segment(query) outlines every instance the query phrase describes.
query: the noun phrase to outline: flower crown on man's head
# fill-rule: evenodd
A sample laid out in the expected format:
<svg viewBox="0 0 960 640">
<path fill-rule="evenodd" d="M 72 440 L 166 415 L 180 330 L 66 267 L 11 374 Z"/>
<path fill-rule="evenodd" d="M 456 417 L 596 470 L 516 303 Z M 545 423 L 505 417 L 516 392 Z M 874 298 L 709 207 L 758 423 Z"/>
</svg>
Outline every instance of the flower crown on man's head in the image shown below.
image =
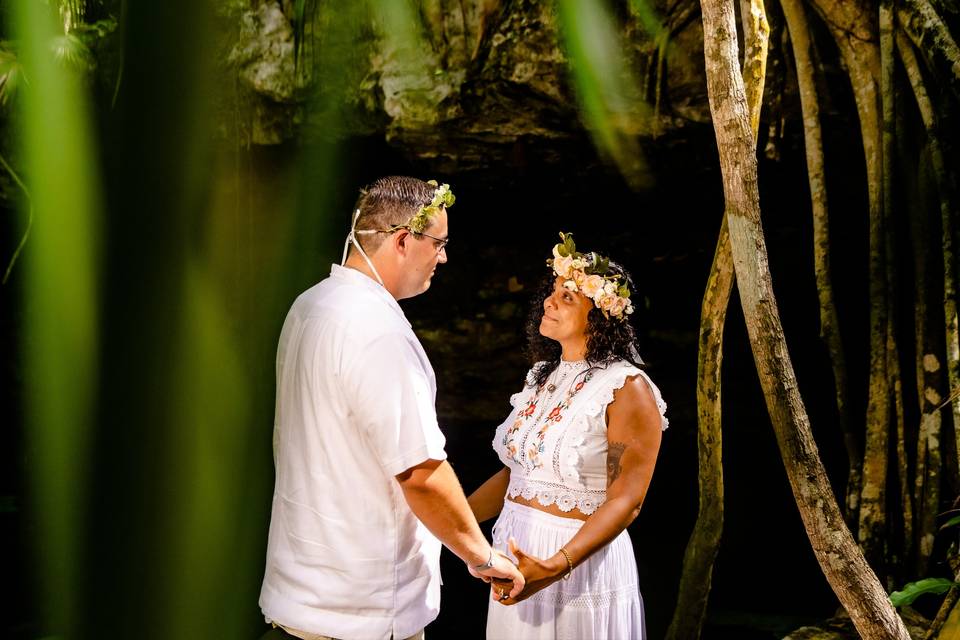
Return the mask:
<svg viewBox="0 0 960 640">
<path fill-rule="evenodd" d="M 547 260 L 547 266 L 551 267 L 556 275 L 566 281 L 562 285 L 572 291 L 581 293 L 592 300 L 605 316 L 623 320 L 635 311 L 630 300 L 630 291 L 622 274 L 611 272 L 609 259 L 592 252 L 583 254 L 577 251 L 572 234 L 560 232 L 561 242 L 553 246 L 553 258 Z"/>
<path fill-rule="evenodd" d="M 429 218 L 434 215 L 438 214 L 442 208 L 452 206 L 455 201 L 455 197 L 448 184 L 438 185 L 437 180 L 430 180 L 426 182 L 435 187 L 434 194 L 430 203 L 420 209 L 418 213 L 413 216 L 405 226 L 413 233 L 418 234 L 423 233 L 429 223 Z"/>
</svg>

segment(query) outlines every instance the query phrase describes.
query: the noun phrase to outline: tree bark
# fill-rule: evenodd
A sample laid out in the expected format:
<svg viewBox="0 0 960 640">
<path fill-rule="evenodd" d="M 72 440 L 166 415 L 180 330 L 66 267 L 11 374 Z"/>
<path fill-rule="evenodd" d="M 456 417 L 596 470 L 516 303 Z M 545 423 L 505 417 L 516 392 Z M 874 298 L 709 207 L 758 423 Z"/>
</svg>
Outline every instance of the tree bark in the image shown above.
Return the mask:
<svg viewBox="0 0 960 640">
<path fill-rule="evenodd" d="M 894 86 L 894 17 L 893 0 L 881 0 L 879 7 L 880 50 L 881 58 L 882 150 L 882 168 L 883 180 L 882 191 L 884 238 L 884 266 L 886 287 L 885 294 L 887 303 L 886 324 L 886 362 L 889 388 L 892 402 L 896 453 L 898 464 L 893 465 L 898 479 L 903 535 L 901 543 L 890 548 L 890 535 L 881 536 L 887 546 L 883 566 L 895 571 L 904 566 L 904 562 L 891 562 L 893 556 L 900 555 L 904 558 L 912 558 L 913 528 L 913 514 L 912 493 L 908 476 L 909 464 L 906 451 L 905 422 L 902 392 L 902 380 L 899 352 L 896 312 L 898 285 L 895 271 L 896 255 L 894 215 L 893 177 L 895 161 L 896 109 Z"/>
<path fill-rule="evenodd" d="M 944 276 L 944 300 L 947 379 L 951 396 L 960 386 L 960 329 L 958 322 L 956 277 L 957 271 L 954 222 L 958 216 L 954 183 L 948 170 L 942 145 L 936 112 L 926 89 L 914 51 L 902 34 L 898 34 L 897 45 L 915 97 L 927 135 L 934 175 L 937 182 L 940 202 L 942 248 Z M 960 403 L 952 401 L 951 406 L 956 444 L 955 451 L 960 452 Z"/>
<path fill-rule="evenodd" d="M 917 575 L 926 575 L 936 529 L 936 516 L 939 510 L 941 460 L 940 437 L 942 419 L 938 407 L 941 403 L 942 371 L 936 344 L 927 325 L 928 257 L 934 253 L 929 250 L 925 228 L 914 232 L 917 282 L 916 322 L 918 363 L 918 390 L 920 402 L 921 418 L 918 440 L 915 485 L 915 497 L 917 509 Z M 952 210 L 951 193 L 944 165 L 936 116 L 924 84 L 920 67 L 912 46 L 902 32 L 896 32 L 897 49 L 908 78 L 926 131 L 927 142 L 938 190 L 941 219 L 947 230 L 943 234 L 944 275 L 946 328 L 945 334 L 949 353 L 951 339 L 955 350 L 957 342 L 956 304 L 953 276 L 952 230 L 949 225 Z M 922 217 L 918 216 L 914 226 L 919 227 Z"/>
<path fill-rule="evenodd" d="M 885 292 L 884 241 L 882 218 L 882 151 L 879 95 L 880 55 L 876 39 L 877 17 L 863 0 L 809 0 L 827 24 L 836 42 L 851 82 L 858 113 L 866 163 L 866 181 L 870 227 L 869 267 L 870 328 L 870 371 L 863 472 L 858 537 L 868 557 L 875 563 L 880 561 L 885 524 L 885 503 L 890 414 L 886 350 L 887 309 Z"/>
<path fill-rule="evenodd" d="M 804 127 L 804 136 L 813 219 L 813 250 L 815 271 L 820 307 L 820 335 L 829 352 L 833 370 L 839 423 L 848 459 L 848 476 L 846 490 L 845 512 L 848 525 L 856 524 L 861 486 L 862 451 L 858 437 L 853 431 L 847 406 L 848 378 L 844 347 L 841 339 L 832 283 L 829 237 L 828 199 L 825 184 L 824 158 L 811 42 L 805 11 L 800 0 L 780 0 L 790 36 L 797 75 Z"/>
<path fill-rule="evenodd" d="M 667 640 L 685 640 L 699 638 L 705 616 L 712 580 L 712 570 L 723 529 L 723 495 L 721 405 L 722 343 L 726 314 L 735 277 L 726 215 L 724 216 L 702 306 L 698 356 L 697 400 L 698 414 L 699 507 L 697 521 L 685 551 L 677 605 L 666 636 Z M 744 66 L 751 69 L 746 85 L 757 96 L 757 100 L 749 105 L 753 138 L 753 153 L 755 158 L 765 71 L 768 30 L 762 0 L 755 0 L 752 10 L 757 13 L 753 18 L 764 26 L 745 34 L 752 57 L 745 58 Z"/>
<path fill-rule="evenodd" d="M 685 550 L 677 603 L 671 623 L 666 635 L 666 640 L 696 640 L 700 635 L 710 593 L 713 567 L 722 533 L 724 516 L 723 503 L 722 440 L 721 425 L 721 383 L 723 334 L 726 314 L 734 281 L 733 259 L 730 250 L 727 222 L 724 217 L 702 305 L 699 342 L 697 388 L 698 429 L 699 505 L 696 523 Z"/>
<path fill-rule="evenodd" d="M 736 65 L 737 45 L 735 19 L 731 0 L 701 0 L 708 93 L 719 151 L 731 245 L 740 296 L 758 372 L 787 474 L 813 549 L 828 580 L 862 637 L 868 640 L 894 638 L 908 640 L 909 635 L 845 525 L 817 451 L 792 368 L 774 298 L 760 218 L 756 160 L 742 75 Z"/>
<path fill-rule="evenodd" d="M 897 15 L 901 27 L 925 57 L 930 70 L 942 80 L 943 84 L 951 88 L 955 96 L 960 97 L 960 49 L 945 23 L 928 0 L 902 0 L 898 6 Z"/>
<path fill-rule="evenodd" d="M 761 109 L 762 105 L 770 29 L 766 17 L 763 0 L 740 0 L 740 14 L 744 37 L 744 50 L 743 73 L 747 99 L 751 120 L 751 126 L 755 142 L 758 135 Z"/>
<path fill-rule="evenodd" d="M 723 496 L 721 403 L 722 343 L 726 314 L 735 277 L 732 255 L 730 251 L 728 221 L 724 216 L 702 306 L 698 359 L 698 427 L 699 505 L 697 521 L 685 551 L 677 604 L 666 638 L 672 640 L 699 639 L 711 587 L 712 571 L 723 529 Z M 746 85 L 757 99 L 749 104 L 755 156 L 765 73 L 768 28 L 762 0 L 753 0 L 750 10 L 754 20 L 762 26 L 745 33 L 749 52 L 743 66 L 750 69 Z"/>
</svg>

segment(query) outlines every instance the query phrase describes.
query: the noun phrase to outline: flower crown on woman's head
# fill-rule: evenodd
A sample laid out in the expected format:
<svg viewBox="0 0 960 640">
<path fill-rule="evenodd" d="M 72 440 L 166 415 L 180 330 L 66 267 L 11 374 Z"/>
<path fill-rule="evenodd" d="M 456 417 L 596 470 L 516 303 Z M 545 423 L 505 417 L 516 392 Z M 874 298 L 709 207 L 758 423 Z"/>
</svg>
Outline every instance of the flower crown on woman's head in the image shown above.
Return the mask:
<svg viewBox="0 0 960 640">
<path fill-rule="evenodd" d="M 443 207 L 449 207 L 453 205 L 455 201 L 455 197 L 448 184 L 438 185 L 437 180 L 430 180 L 426 182 L 435 187 L 434 194 L 430 203 L 420 209 L 418 213 L 413 216 L 405 226 L 413 233 L 418 234 L 423 233 L 429 223 L 429 218 L 434 215 L 438 214 Z"/>
<path fill-rule="evenodd" d="M 562 285 L 571 291 L 578 292 L 592 300 L 605 316 L 623 320 L 635 311 L 630 300 L 630 291 L 622 274 L 611 272 L 609 259 L 592 252 L 584 254 L 577 251 L 572 234 L 560 232 L 561 242 L 553 246 L 553 258 L 547 260 L 547 266 L 551 267 L 556 275 L 566 281 Z"/>
</svg>

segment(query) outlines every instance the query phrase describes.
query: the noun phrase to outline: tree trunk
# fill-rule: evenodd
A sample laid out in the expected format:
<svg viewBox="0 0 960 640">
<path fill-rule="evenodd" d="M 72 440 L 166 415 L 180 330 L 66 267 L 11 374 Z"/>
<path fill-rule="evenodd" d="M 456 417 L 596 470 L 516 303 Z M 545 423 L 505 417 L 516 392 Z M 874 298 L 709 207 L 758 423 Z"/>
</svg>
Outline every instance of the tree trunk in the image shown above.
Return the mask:
<svg viewBox="0 0 960 640">
<path fill-rule="evenodd" d="M 902 34 L 898 34 L 897 43 L 899 52 L 912 87 L 926 132 L 940 201 L 942 249 L 944 276 L 944 300 L 947 377 L 950 395 L 960 389 L 960 332 L 958 328 L 956 275 L 957 267 L 954 239 L 954 221 L 957 217 L 956 194 L 952 178 L 948 170 L 941 141 L 936 112 L 927 92 L 914 51 Z M 956 444 L 956 450 L 960 454 L 960 402 L 952 402 L 951 406 Z"/>
<path fill-rule="evenodd" d="M 820 308 L 820 334 L 830 354 L 834 377 L 839 423 L 843 437 L 848 460 L 848 477 L 846 489 L 845 515 L 849 526 L 854 526 L 857 520 L 861 483 L 862 454 L 859 440 L 851 426 L 847 404 L 848 375 L 835 304 L 832 283 L 829 237 L 828 199 L 826 190 L 823 152 L 818 100 L 812 55 L 812 46 L 805 11 L 800 0 L 780 0 L 790 36 L 795 62 L 804 126 L 804 136 L 813 219 L 814 261 Z"/>
<path fill-rule="evenodd" d="M 866 163 L 866 183 L 870 221 L 869 274 L 870 318 L 870 371 L 863 472 L 858 537 L 868 557 L 877 564 L 881 558 L 886 519 L 884 507 L 888 464 L 887 451 L 889 440 L 889 382 L 886 365 L 886 317 L 885 274 L 883 257 L 882 192 L 883 178 L 879 94 L 880 54 L 876 39 L 877 17 L 862 0 L 809 0 L 823 17 L 836 42 L 851 82 L 858 113 Z"/>
<path fill-rule="evenodd" d="M 723 528 L 723 497 L 721 401 L 722 343 L 726 314 L 734 281 L 733 257 L 730 251 L 728 221 L 724 216 L 702 306 L 698 358 L 697 398 L 698 406 L 699 507 L 697 521 L 685 551 L 677 604 L 666 638 L 670 640 L 685 640 L 699 638 L 710 592 L 713 568 Z M 762 0 L 754 0 L 751 12 L 760 27 L 745 35 L 752 53 L 745 59 L 744 66 L 751 69 L 747 87 L 757 98 L 749 104 L 755 156 L 765 73 L 768 30 Z"/>
<path fill-rule="evenodd" d="M 888 388 L 891 394 L 897 462 L 894 466 L 898 479 L 903 535 L 899 545 L 890 545 L 889 531 L 883 538 L 888 547 L 883 558 L 883 566 L 897 572 L 905 564 L 895 560 L 895 555 L 907 559 L 912 557 L 913 528 L 912 494 L 908 477 L 909 465 L 906 450 L 905 421 L 902 393 L 902 378 L 897 339 L 898 331 L 896 312 L 898 297 L 898 285 L 895 272 L 896 256 L 894 212 L 893 179 L 895 161 L 896 111 L 894 84 L 894 19 L 893 0 L 881 0 L 879 10 L 881 68 L 882 138 L 882 168 L 883 180 L 882 191 L 884 238 L 884 266 L 886 286 L 885 295 L 887 304 L 886 323 L 886 362 L 888 378 Z"/>
<path fill-rule="evenodd" d="M 700 636 L 711 586 L 712 572 L 723 528 L 723 497 L 721 404 L 722 341 L 726 315 L 734 280 L 733 256 L 730 252 L 728 222 L 724 216 L 702 306 L 698 361 L 698 421 L 699 507 L 697 521 L 685 551 L 677 604 L 666 638 L 670 640 L 686 640 Z M 754 142 L 757 137 L 765 74 L 768 29 L 762 0 L 754 0 L 749 9 L 758 27 L 745 34 L 749 53 L 743 65 L 750 70 L 747 88 L 757 99 L 749 104 Z"/>
<path fill-rule="evenodd" d="M 723 529 L 723 495 L 721 412 L 721 375 L 723 355 L 722 346 L 725 319 L 734 280 L 733 258 L 730 249 L 727 223 L 724 217 L 701 309 L 697 386 L 698 428 L 699 506 L 696 523 L 685 550 L 677 603 L 671 623 L 666 635 L 666 640 L 694 640 L 700 636 L 711 586 L 712 571 Z"/>
<path fill-rule="evenodd" d="M 828 580 L 862 637 L 868 640 L 894 638 L 908 640 L 909 635 L 845 525 L 814 442 L 792 368 L 774 298 L 760 218 L 756 159 L 742 77 L 736 65 L 737 45 L 735 18 L 731 0 L 701 0 L 708 93 L 719 151 L 731 245 L 740 298 L 762 386 L 787 474 L 813 549 Z"/>
<path fill-rule="evenodd" d="M 951 88 L 955 96 L 960 97 L 960 49 L 945 23 L 928 0 L 903 0 L 898 5 L 897 16 L 901 27 L 925 57 L 930 70 L 941 79 L 944 85 Z"/>
<path fill-rule="evenodd" d="M 756 142 L 758 134 L 764 87 L 768 49 L 768 41 L 770 30 L 766 17 L 763 0 L 740 0 L 740 14 L 744 37 L 744 49 L 743 72 L 747 100 L 751 121 L 751 128 Z"/>
<path fill-rule="evenodd" d="M 918 363 L 918 387 L 921 415 L 918 439 L 915 484 L 915 497 L 917 509 L 917 575 L 926 575 L 936 529 L 936 516 L 939 510 L 941 459 L 940 443 L 941 417 L 938 407 L 941 403 L 942 369 L 937 355 L 939 351 L 928 326 L 927 303 L 929 256 L 936 254 L 929 250 L 928 234 L 924 227 L 914 232 L 917 282 L 916 322 Z M 952 209 L 948 179 L 946 175 L 935 113 L 924 84 L 920 68 L 911 44 L 901 32 L 896 33 L 897 49 L 913 91 L 927 136 L 927 142 L 939 194 L 941 217 L 945 225 L 949 222 Z M 953 287 L 952 243 L 949 224 L 943 238 L 945 289 L 946 336 L 948 346 L 952 337 L 955 346 L 957 341 L 956 306 Z M 923 216 L 916 216 L 915 227 L 921 227 Z"/>
</svg>

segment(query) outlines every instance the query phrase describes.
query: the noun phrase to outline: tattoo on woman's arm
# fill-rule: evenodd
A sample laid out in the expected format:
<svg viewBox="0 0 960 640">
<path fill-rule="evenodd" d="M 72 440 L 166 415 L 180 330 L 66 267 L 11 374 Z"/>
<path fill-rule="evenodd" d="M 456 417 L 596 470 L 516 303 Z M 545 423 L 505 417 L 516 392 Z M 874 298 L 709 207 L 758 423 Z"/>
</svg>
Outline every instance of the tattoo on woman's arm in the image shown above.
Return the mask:
<svg viewBox="0 0 960 640">
<path fill-rule="evenodd" d="M 610 442 L 608 446 L 607 466 L 608 486 L 614 482 L 619 476 L 622 470 L 621 463 L 621 459 L 626 447 L 626 443 Z"/>
</svg>

